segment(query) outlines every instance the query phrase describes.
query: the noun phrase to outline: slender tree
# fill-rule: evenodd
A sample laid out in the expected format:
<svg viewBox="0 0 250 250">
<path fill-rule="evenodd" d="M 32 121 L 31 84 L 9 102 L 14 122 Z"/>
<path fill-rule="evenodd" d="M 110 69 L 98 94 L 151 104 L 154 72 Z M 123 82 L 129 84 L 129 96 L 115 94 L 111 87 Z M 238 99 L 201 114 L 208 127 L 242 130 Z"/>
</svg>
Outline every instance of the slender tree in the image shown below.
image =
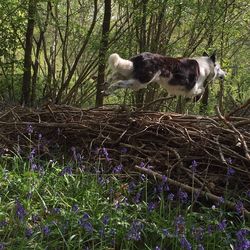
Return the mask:
<svg viewBox="0 0 250 250">
<path fill-rule="evenodd" d="M 104 5 L 104 15 L 102 27 L 102 37 L 100 46 L 99 51 L 99 58 L 98 73 L 96 89 L 96 106 L 102 106 L 103 104 L 103 97 L 102 93 L 104 81 L 106 63 L 105 65 L 105 59 L 108 47 L 109 39 L 110 24 L 111 16 L 111 0 L 105 0 Z"/>
<path fill-rule="evenodd" d="M 35 0 L 29 0 L 28 7 L 28 18 L 26 34 L 25 38 L 24 69 L 23 77 L 22 90 L 22 97 L 21 102 L 25 105 L 30 105 L 31 97 L 31 93 L 32 73 L 32 47 L 33 37 L 35 22 L 36 9 L 37 5 L 37 1 Z"/>
</svg>

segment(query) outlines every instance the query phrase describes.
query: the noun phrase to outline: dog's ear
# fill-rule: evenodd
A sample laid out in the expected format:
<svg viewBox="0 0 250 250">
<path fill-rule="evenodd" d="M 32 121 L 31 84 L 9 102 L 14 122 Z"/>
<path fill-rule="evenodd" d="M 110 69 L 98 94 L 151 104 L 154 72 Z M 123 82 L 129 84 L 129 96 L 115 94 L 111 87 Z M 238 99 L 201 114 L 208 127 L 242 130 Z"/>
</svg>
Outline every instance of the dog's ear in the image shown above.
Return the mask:
<svg viewBox="0 0 250 250">
<path fill-rule="evenodd" d="M 205 50 L 203 53 L 203 56 L 208 57 L 209 57 L 209 56 Z"/>
<path fill-rule="evenodd" d="M 210 58 L 214 64 L 216 60 L 216 51 L 214 51 L 212 55 L 211 54 Z"/>
</svg>

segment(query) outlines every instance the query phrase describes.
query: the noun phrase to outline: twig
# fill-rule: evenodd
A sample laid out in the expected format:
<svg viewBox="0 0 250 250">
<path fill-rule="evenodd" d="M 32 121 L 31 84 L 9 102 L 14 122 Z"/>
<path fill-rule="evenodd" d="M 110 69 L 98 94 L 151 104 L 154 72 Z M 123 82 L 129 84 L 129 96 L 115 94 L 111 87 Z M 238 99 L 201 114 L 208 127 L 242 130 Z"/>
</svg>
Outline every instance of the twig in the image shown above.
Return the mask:
<svg viewBox="0 0 250 250">
<path fill-rule="evenodd" d="M 171 179 L 172 178 L 167 178 L 167 182 L 171 185 L 177 186 L 190 193 L 196 193 L 210 199 L 211 200 L 217 203 L 221 202 L 220 201 L 220 197 L 217 196 L 211 193 L 200 190 L 201 189 L 191 187 L 185 184 Z M 151 176 L 160 180 L 163 180 L 163 176 L 160 174 L 149 169 L 143 168 L 138 166 L 134 166 L 133 170 L 135 170 L 141 173 L 147 174 Z M 224 203 L 228 208 L 236 210 L 235 209 L 236 204 L 234 202 L 226 201 Z M 244 207 L 243 212 L 243 214 L 250 218 L 250 212 L 246 209 Z"/>
</svg>

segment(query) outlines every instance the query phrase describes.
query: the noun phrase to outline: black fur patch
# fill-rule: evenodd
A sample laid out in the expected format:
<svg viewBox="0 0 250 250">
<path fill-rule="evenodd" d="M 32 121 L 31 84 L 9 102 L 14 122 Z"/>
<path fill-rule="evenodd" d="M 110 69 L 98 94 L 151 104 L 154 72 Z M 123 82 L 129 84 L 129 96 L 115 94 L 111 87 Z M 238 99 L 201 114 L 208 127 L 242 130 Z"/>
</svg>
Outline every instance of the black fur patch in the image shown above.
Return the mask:
<svg viewBox="0 0 250 250">
<path fill-rule="evenodd" d="M 175 85 L 179 85 L 186 86 L 187 90 L 191 90 L 194 86 L 199 76 L 199 66 L 197 61 L 192 59 L 182 58 L 178 58 L 166 57 L 158 54 L 148 53 L 150 52 L 145 52 L 135 56 L 130 59 L 133 63 L 134 70 L 133 73 L 133 77 L 138 80 L 142 83 L 146 83 L 150 81 L 159 70 L 161 71 L 161 76 L 166 78 L 170 78 L 170 73 L 172 74 L 172 78 L 170 79 L 169 84 Z"/>
</svg>

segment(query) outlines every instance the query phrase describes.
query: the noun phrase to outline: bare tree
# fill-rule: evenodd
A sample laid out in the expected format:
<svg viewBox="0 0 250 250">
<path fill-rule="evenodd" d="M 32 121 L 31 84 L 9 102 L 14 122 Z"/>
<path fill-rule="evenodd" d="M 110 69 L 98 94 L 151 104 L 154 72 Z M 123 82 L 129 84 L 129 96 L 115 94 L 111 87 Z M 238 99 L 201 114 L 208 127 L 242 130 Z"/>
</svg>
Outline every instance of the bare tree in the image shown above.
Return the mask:
<svg viewBox="0 0 250 250">
<path fill-rule="evenodd" d="M 105 61 L 106 53 L 108 48 L 109 36 L 110 27 L 111 13 L 111 0 L 105 0 L 104 3 L 104 15 L 102 27 L 102 37 L 99 50 L 99 58 L 98 73 L 96 89 L 96 106 L 102 106 L 103 104 L 103 94 L 102 96 L 103 85 L 105 78 Z"/>
<path fill-rule="evenodd" d="M 37 5 L 37 1 L 35 0 L 29 0 L 28 7 L 28 18 L 26 34 L 25 39 L 25 44 L 24 65 L 23 81 L 22 86 L 22 95 L 21 102 L 25 105 L 30 105 L 31 97 L 31 92 L 32 72 L 32 49 L 33 37 L 35 22 L 36 9 Z"/>
</svg>

